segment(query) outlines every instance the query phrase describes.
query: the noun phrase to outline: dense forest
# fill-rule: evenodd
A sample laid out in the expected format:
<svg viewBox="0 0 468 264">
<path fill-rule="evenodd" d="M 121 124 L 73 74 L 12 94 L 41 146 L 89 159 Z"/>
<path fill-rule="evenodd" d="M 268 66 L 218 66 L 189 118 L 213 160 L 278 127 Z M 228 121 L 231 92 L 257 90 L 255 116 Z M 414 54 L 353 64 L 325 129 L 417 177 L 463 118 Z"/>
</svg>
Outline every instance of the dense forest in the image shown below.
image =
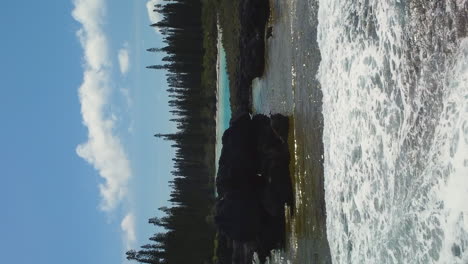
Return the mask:
<svg viewBox="0 0 468 264">
<path fill-rule="evenodd" d="M 162 5 L 154 5 L 154 11 L 161 14 L 162 20 L 151 25 L 161 31 L 166 47 L 149 47 L 148 52 L 162 52 L 164 56 L 162 65 L 148 65 L 147 69 L 166 70 L 169 96 L 168 104 L 172 107 L 171 112 L 175 117 L 172 121 L 176 122 L 177 132 L 173 134 L 155 134 L 156 140 L 170 140 L 175 150 L 173 178 L 170 182 L 172 189 L 169 201 L 172 206 L 160 208 L 164 216 L 149 219 L 149 224 L 159 226 L 158 230 L 165 230 L 149 238 L 149 243 L 136 250 L 129 250 L 126 254 L 127 259 L 143 263 L 211 263 L 214 250 L 215 229 L 210 217 L 214 202 L 214 171 L 215 159 L 214 154 L 215 134 L 216 84 L 216 14 L 210 10 L 209 3 L 202 3 L 203 0 L 165 0 Z"/>
</svg>

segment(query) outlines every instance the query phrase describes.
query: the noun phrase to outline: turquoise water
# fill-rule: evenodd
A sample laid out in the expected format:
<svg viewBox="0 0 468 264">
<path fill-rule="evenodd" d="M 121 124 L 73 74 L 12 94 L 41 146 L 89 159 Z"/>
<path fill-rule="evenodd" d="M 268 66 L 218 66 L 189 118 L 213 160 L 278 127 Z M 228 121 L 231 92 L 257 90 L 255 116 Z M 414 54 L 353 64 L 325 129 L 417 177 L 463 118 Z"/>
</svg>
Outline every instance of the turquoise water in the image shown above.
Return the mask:
<svg viewBox="0 0 468 264">
<path fill-rule="evenodd" d="M 231 116 L 230 100 L 229 81 L 226 64 L 226 53 L 219 40 L 218 47 L 218 51 L 219 57 L 218 64 L 218 92 L 217 96 L 218 102 L 217 106 L 216 123 L 216 174 L 218 167 L 218 161 L 221 153 L 222 143 L 222 136 L 225 130 L 229 127 L 229 123 Z"/>
</svg>

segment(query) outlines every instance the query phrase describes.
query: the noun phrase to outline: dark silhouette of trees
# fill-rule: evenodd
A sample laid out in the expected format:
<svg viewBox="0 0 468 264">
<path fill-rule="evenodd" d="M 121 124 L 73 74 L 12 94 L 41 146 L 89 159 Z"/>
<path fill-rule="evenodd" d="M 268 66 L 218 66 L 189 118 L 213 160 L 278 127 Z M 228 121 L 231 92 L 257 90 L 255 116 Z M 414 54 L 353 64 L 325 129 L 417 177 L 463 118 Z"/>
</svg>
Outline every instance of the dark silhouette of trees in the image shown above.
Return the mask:
<svg viewBox="0 0 468 264">
<path fill-rule="evenodd" d="M 177 132 L 170 134 L 159 133 L 154 135 L 160 140 L 170 140 L 175 150 L 173 178 L 169 183 L 172 188 L 169 201 L 172 206 L 159 208 L 164 216 L 151 218 L 147 221 L 165 231 L 155 234 L 149 238 L 150 243 L 142 246 L 139 250 L 129 250 L 126 254 L 127 259 L 143 263 L 161 264 L 172 263 L 203 263 L 210 262 L 214 251 L 214 245 L 215 229 L 207 219 L 211 213 L 214 202 L 214 167 L 215 129 L 216 91 L 215 82 L 206 82 L 202 81 L 204 56 L 204 44 L 202 16 L 202 0 L 164 0 L 163 4 L 155 5 L 154 11 L 160 13 L 162 20 L 150 26 L 158 28 L 163 35 L 163 41 L 167 46 L 147 48 L 148 53 L 163 53 L 163 65 L 150 65 L 145 68 L 166 71 L 169 96 L 168 104 L 172 107 L 171 113 L 175 116 L 172 121 L 176 123 Z"/>
</svg>

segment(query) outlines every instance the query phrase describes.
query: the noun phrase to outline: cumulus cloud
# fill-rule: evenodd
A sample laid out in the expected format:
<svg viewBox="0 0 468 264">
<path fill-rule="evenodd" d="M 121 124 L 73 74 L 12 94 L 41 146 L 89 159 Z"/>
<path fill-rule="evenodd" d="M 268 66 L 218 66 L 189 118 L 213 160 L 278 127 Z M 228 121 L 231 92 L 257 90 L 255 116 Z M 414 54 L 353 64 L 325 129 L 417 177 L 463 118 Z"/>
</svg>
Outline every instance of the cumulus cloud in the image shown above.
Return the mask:
<svg viewBox="0 0 468 264">
<path fill-rule="evenodd" d="M 79 88 L 79 95 L 83 123 L 88 129 L 88 140 L 76 148 L 77 154 L 93 166 L 104 180 L 99 186 L 100 194 L 102 198 L 100 208 L 105 211 L 112 211 L 126 195 L 127 191 L 128 181 L 131 176 L 130 164 L 119 138 L 114 131 L 114 124 L 116 120 L 106 110 L 109 106 L 109 95 L 111 91 L 110 82 L 110 71 L 111 63 L 109 57 L 107 38 L 102 28 L 105 11 L 105 0 L 75 0 L 72 16 L 82 25 L 77 34 L 84 52 L 84 67 L 83 82 Z"/>
<path fill-rule="evenodd" d="M 124 236 L 124 242 L 127 249 L 129 249 L 133 248 L 136 241 L 135 221 L 135 217 L 133 213 L 128 213 L 123 219 L 121 223 L 121 228 L 123 232 Z"/>
<path fill-rule="evenodd" d="M 125 48 L 120 49 L 118 53 L 118 59 L 120 68 L 120 72 L 124 75 L 128 72 L 130 64 L 129 57 L 129 52 L 127 47 L 123 47 Z"/>
<path fill-rule="evenodd" d="M 72 13 L 73 18 L 82 24 L 82 28 L 76 33 L 84 50 L 85 61 L 88 67 L 97 70 L 104 66 L 108 66 L 109 64 L 107 45 L 107 40 L 101 29 L 105 12 L 104 0 L 74 0 L 75 8 Z"/>
<path fill-rule="evenodd" d="M 146 6 L 148 14 L 149 19 L 152 25 L 153 24 L 158 22 L 163 19 L 162 18 L 160 14 L 157 12 L 152 11 L 155 9 L 155 5 L 160 4 L 163 2 L 160 0 L 149 0 L 146 4 Z M 155 27 L 154 26 L 155 31 L 159 33 L 160 33 L 159 28 Z"/>
</svg>

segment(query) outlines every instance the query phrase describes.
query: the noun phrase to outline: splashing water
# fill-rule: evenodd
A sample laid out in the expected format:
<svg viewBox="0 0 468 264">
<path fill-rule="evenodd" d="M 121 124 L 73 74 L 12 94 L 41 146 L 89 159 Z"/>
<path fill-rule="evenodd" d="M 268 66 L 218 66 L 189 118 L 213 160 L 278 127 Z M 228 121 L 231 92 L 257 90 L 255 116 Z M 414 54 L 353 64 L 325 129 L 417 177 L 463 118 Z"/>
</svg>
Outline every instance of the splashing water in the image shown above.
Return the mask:
<svg viewBox="0 0 468 264">
<path fill-rule="evenodd" d="M 286 251 L 275 251 L 270 263 L 328 263 L 327 258 L 315 258 L 323 244 L 313 242 L 327 237 L 333 263 L 468 263 L 468 38 L 468 2 L 457 0 L 438 1 L 422 0 L 401 1 L 351 0 L 272 0 L 273 12 L 273 37 L 267 41 L 267 67 L 265 76 L 253 82 L 255 111 L 264 113 L 277 112 L 294 116 L 295 148 L 296 170 L 295 174 L 297 213 L 292 222 Z M 315 202 L 321 185 L 316 182 L 319 157 L 316 142 L 321 118 L 316 114 L 321 111 L 323 115 L 323 168 L 326 211 L 326 236 L 320 235 L 320 219 L 314 219 L 316 210 L 320 205 Z M 314 65 L 319 65 L 318 73 Z"/>
<path fill-rule="evenodd" d="M 468 228 L 468 157 L 468 40 L 460 38 L 456 20 L 463 18 L 453 10 L 457 3 L 443 5 L 427 2 L 379 1 L 324 1 L 319 2 L 319 43 L 322 59 L 318 76 L 324 93 L 323 102 L 325 161 L 325 196 L 327 212 L 327 230 L 333 261 L 337 263 L 468 263 Z"/>
</svg>

